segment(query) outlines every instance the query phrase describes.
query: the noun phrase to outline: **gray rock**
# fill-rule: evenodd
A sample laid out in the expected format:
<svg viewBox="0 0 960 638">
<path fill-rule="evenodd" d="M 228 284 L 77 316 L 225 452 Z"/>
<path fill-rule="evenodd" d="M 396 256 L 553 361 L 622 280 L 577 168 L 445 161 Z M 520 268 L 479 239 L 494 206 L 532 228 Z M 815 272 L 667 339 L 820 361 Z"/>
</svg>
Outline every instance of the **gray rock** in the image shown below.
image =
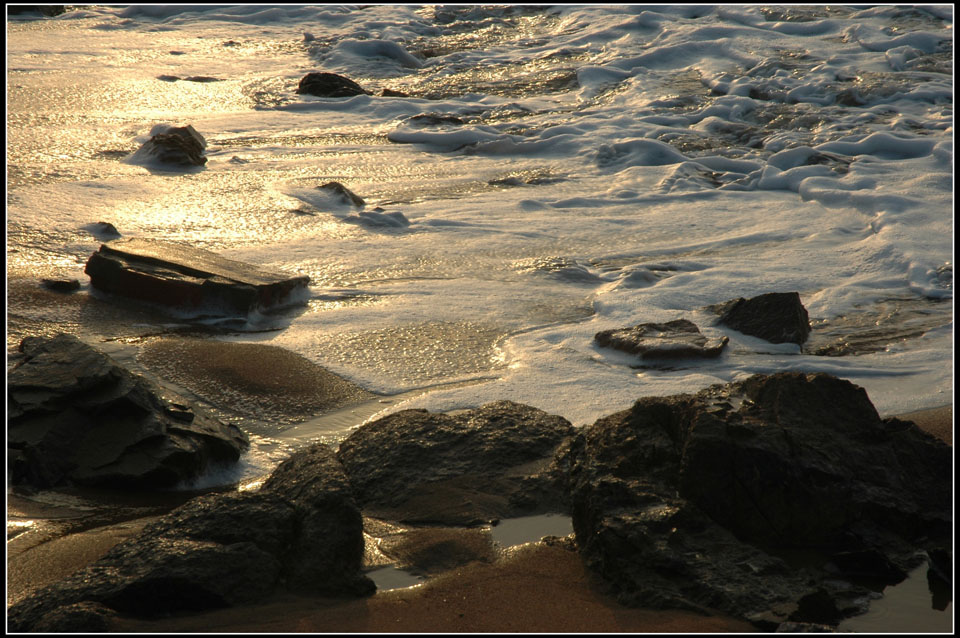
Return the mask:
<svg viewBox="0 0 960 638">
<path fill-rule="evenodd" d="M 620 350 L 646 358 L 711 358 L 719 356 L 729 340 L 726 336 L 718 340 L 708 340 L 694 323 L 684 318 L 663 323 L 643 323 L 632 327 L 598 332 L 594 338 L 598 345 Z"/>
<path fill-rule="evenodd" d="M 539 476 L 560 443 L 574 432 L 572 425 L 564 419 L 524 405 L 501 401 L 455 415 L 429 413 L 423 410 L 404 410 L 360 427 L 341 443 L 337 456 L 344 466 L 358 502 L 368 515 L 412 522 L 458 525 L 478 523 L 517 514 L 518 509 L 549 505 L 544 501 L 526 495 L 525 490 L 542 489 L 545 478 Z"/>
<path fill-rule="evenodd" d="M 718 322 L 744 334 L 761 338 L 773 343 L 789 343 L 804 344 L 811 330 L 807 311 L 803 305 L 797 292 L 769 293 L 748 299 L 741 298 L 718 305 L 713 308 L 720 316 Z"/>
<path fill-rule="evenodd" d="M 103 291 L 159 304 L 211 314 L 244 315 L 256 309 L 267 309 L 289 302 L 293 295 L 306 289 L 310 278 L 271 271 L 246 263 L 224 258 L 213 252 L 178 243 L 135 238 L 103 244 L 88 260 L 85 269 L 93 287 Z"/>
<path fill-rule="evenodd" d="M 13 483 L 47 487 L 64 483 L 150 488 L 167 487 L 195 477 L 216 465 L 235 463 L 248 444 L 246 435 L 233 425 L 225 424 L 190 406 L 189 400 L 166 390 L 118 365 L 108 356 L 71 335 L 62 334 L 52 338 L 29 337 L 23 340 L 7 379 L 9 472 Z"/>
<path fill-rule="evenodd" d="M 308 94 L 320 97 L 351 97 L 357 95 L 368 94 L 360 85 L 346 77 L 332 73 L 324 72 L 311 72 L 301 79 L 298 86 L 297 93 L 302 94 Z"/>
<path fill-rule="evenodd" d="M 892 564 L 888 578 L 897 579 L 921 537 L 949 535 L 952 508 L 950 447 L 908 423 L 880 419 L 862 388 L 831 376 L 784 373 L 711 387 L 695 395 L 640 399 L 631 409 L 603 418 L 579 434 L 558 455 L 558 464 L 569 467 L 569 486 L 575 534 L 587 564 L 607 580 L 625 603 L 648 606 L 722 610 L 771 630 L 786 621 L 834 624 L 845 614 L 853 613 L 864 592 L 853 586 L 837 588 L 823 565 L 796 571 L 768 552 L 777 548 L 815 548 L 825 552 L 879 552 L 874 561 Z"/>
</svg>

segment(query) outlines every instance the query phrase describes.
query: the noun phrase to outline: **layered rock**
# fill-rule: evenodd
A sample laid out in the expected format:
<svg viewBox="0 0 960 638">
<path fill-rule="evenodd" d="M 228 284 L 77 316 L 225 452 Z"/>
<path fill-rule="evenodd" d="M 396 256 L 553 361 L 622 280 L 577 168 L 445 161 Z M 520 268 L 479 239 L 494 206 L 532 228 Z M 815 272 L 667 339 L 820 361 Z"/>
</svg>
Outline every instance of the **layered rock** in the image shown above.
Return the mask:
<svg viewBox="0 0 960 638">
<path fill-rule="evenodd" d="M 196 498 L 147 527 L 136 537 L 118 544 L 98 561 L 53 585 L 41 589 L 9 608 L 9 628 L 14 631 L 35 631 L 43 627 L 63 627 L 65 609 L 91 626 L 107 624 L 113 613 L 150 617 L 181 611 L 195 611 L 257 602 L 283 588 L 335 596 L 360 596 L 372 593 L 376 586 L 360 572 L 364 544 L 361 515 L 352 498 L 348 482 L 331 450 L 320 443 L 296 454 L 281 465 L 259 491 L 214 494 Z"/>
<path fill-rule="evenodd" d="M 598 332 L 594 338 L 598 345 L 616 349 L 645 358 L 709 358 L 718 357 L 730 339 L 725 336 L 718 340 L 708 340 L 694 323 L 684 318 L 663 323 L 644 323 L 631 327 Z"/>
<path fill-rule="evenodd" d="M 147 488 L 169 487 L 196 477 L 214 466 L 235 463 L 248 444 L 246 435 L 234 425 L 225 424 L 192 407 L 188 400 L 130 372 L 99 351 L 71 335 L 62 334 L 52 338 L 29 337 L 23 340 L 7 379 L 9 472 L 14 483 L 46 487 L 66 483 Z"/>
<path fill-rule="evenodd" d="M 744 334 L 761 338 L 773 343 L 794 343 L 802 346 L 811 331 L 808 313 L 803 305 L 797 292 L 786 293 L 766 293 L 750 299 L 741 298 L 729 301 L 714 308 L 720 316 L 718 322 Z"/>
<path fill-rule="evenodd" d="M 654 607 L 713 608 L 751 620 L 767 630 L 787 621 L 835 624 L 843 616 L 862 611 L 863 590 L 842 580 L 867 572 L 889 583 L 898 582 L 912 563 L 920 537 L 949 534 L 951 515 L 951 448 L 908 422 L 880 419 L 862 388 L 831 376 L 782 373 L 709 388 L 695 395 L 640 399 L 631 409 L 603 418 L 579 434 L 560 457 L 570 468 L 570 488 L 575 534 L 587 563 L 607 580 L 625 603 Z M 775 556 L 778 547 L 820 551 L 824 562 L 797 571 Z"/>
<path fill-rule="evenodd" d="M 88 260 L 85 269 L 93 287 L 103 291 L 168 306 L 213 314 L 244 315 L 256 309 L 266 309 L 289 302 L 292 295 L 305 290 L 310 280 L 305 276 L 292 276 L 223 257 L 213 252 L 178 243 L 136 238 L 103 244 Z"/>
<path fill-rule="evenodd" d="M 560 443 L 575 431 L 569 421 L 534 408 L 506 401 L 501 401 L 455 415 L 415 410 L 404 410 L 362 426 L 341 443 L 337 455 L 344 466 L 361 507 L 370 515 L 409 522 L 456 524 L 474 524 L 511 515 L 535 505 L 529 492 L 543 476 L 537 476 L 545 467 Z"/>
</svg>

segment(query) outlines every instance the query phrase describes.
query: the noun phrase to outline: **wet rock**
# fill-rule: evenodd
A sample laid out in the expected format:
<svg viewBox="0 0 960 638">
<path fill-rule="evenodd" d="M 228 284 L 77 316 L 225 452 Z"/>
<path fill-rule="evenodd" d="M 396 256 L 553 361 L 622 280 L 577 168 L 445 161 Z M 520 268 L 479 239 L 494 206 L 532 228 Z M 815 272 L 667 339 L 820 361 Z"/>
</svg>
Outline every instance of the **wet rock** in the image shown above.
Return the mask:
<svg viewBox="0 0 960 638">
<path fill-rule="evenodd" d="M 66 9 L 66 5 L 9 5 L 6 7 L 8 15 L 20 15 L 32 13 L 38 13 L 45 17 L 53 17 L 65 13 Z"/>
<path fill-rule="evenodd" d="M 335 181 L 330 181 L 316 188 L 332 195 L 343 204 L 350 205 L 360 208 L 365 207 L 365 201 L 340 183 Z"/>
<path fill-rule="evenodd" d="M 113 621 L 118 616 L 113 610 L 99 603 L 85 601 L 64 606 L 53 609 L 44 615 L 32 626 L 31 631 L 38 633 L 104 633 L 110 631 Z"/>
<path fill-rule="evenodd" d="M 405 98 L 410 96 L 406 93 L 388 88 L 384 88 L 381 93 L 381 97 L 398 97 Z"/>
<path fill-rule="evenodd" d="M 868 548 L 859 550 L 837 552 L 831 556 L 831 561 L 839 570 L 844 575 L 856 577 L 867 577 L 876 579 L 886 584 L 896 584 L 903 581 L 908 575 L 905 571 L 890 561 L 888 557 L 878 550 L 873 548 Z"/>
<path fill-rule="evenodd" d="M 294 277 L 241 262 L 224 258 L 215 253 L 177 243 L 144 239 L 129 239 L 105 244 L 89 258 L 85 270 L 95 288 L 107 292 L 164 305 L 222 315 L 246 314 L 255 309 L 265 309 L 289 302 L 292 295 L 306 289 L 310 279 L 305 276 Z"/>
<path fill-rule="evenodd" d="M 399 211 L 385 212 L 362 211 L 355 215 L 349 215 L 342 218 L 342 222 L 354 224 L 371 228 L 407 228 L 410 224 L 409 220 Z"/>
<path fill-rule="evenodd" d="M 161 388 L 115 363 L 110 357 L 70 335 L 62 334 L 52 338 L 29 337 L 23 340 L 7 379 L 9 472 L 13 483 L 46 487 L 67 483 L 145 488 L 169 487 L 195 477 L 215 465 L 235 463 L 248 444 L 246 435 L 234 426 L 223 423 L 190 406 L 189 400 Z"/>
<path fill-rule="evenodd" d="M 96 237 L 100 238 L 106 241 L 120 237 L 122 235 L 112 223 L 101 221 L 85 225 L 84 228 L 90 232 Z"/>
<path fill-rule="evenodd" d="M 826 374 L 783 373 L 712 387 L 694 395 L 641 399 L 628 410 L 604 418 L 579 433 L 557 457 L 568 467 L 575 536 L 587 563 L 613 586 L 622 602 L 638 605 L 692 609 L 716 608 L 772 630 L 785 621 L 832 624 L 855 608 L 862 591 L 828 585 L 835 576 L 816 563 L 797 571 L 769 552 L 781 548 L 814 548 L 841 556 L 862 557 L 875 550 L 874 563 L 885 562 L 902 569 L 921 537 L 944 537 L 952 527 L 951 448 L 908 422 L 880 419 L 863 389 Z"/>
<path fill-rule="evenodd" d="M 80 284 L 79 280 L 73 279 L 69 280 L 49 279 L 42 279 L 41 283 L 43 287 L 55 292 L 64 293 L 70 293 L 80 289 Z"/>
<path fill-rule="evenodd" d="M 671 358 L 718 357 L 730 339 L 723 337 L 719 340 L 708 340 L 694 323 L 684 318 L 663 323 L 643 323 L 632 327 L 598 332 L 594 338 L 599 346 L 612 348 L 639 355 L 643 358 Z"/>
<path fill-rule="evenodd" d="M 203 166 L 207 160 L 203 153 L 207 145 L 205 140 L 190 124 L 182 127 L 160 126 L 155 127 L 151 132 L 152 137 L 128 158 L 128 162 L 138 164 L 158 164 L 176 166 Z"/>
<path fill-rule="evenodd" d="M 802 304 L 798 292 L 768 293 L 749 299 L 739 298 L 714 307 L 720 316 L 718 322 L 744 334 L 761 338 L 773 343 L 794 343 L 800 345 L 806 340 L 810 332 L 810 325 L 808 313 Z"/>
<path fill-rule="evenodd" d="M 344 466 L 359 504 L 367 515 L 399 521 L 456 525 L 471 524 L 517 515 L 524 501 L 521 495 L 527 487 L 543 487 L 535 478 L 546 466 L 561 441 L 573 433 L 573 427 L 564 419 L 524 405 L 501 401 L 455 415 L 430 413 L 423 410 L 404 410 L 362 426 L 341 443 L 337 456 Z M 537 499 L 540 506 L 551 505 L 547 500 Z"/>
<path fill-rule="evenodd" d="M 836 627 L 830 625 L 813 623 L 787 621 L 778 625 L 775 631 L 777 633 L 832 633 L 837 631 Z"/>
<path fill-rule="evenodd" d="M 332 451 L 320 444 L 297 453 L 280 466 L 259 491 L 214 494 L 195 498 L 147 527 L 136 537 L 120 543 L 93 564 L 52 585 L 40 589 L 10 608 L 8 619 L 13 631 L 35 631 L 46 622 L 54 610 L 81 606 L 142 617 L 154 617 L 180 611 L 196 611 L 256 602 L 284 587 L 297 592 L 310 591 L 332 596 L 360 596 L 372 593 L 376 586 L 360 572 L 364 543 L 361 518 L 342 470 Z"/>
<path fill-rule="evenodd" d="M 367 94 L 365 90 L 353 80 L 337 74 L 325 72 L 310 72 L 300 80 L 297 91 L 298 94 L 307 94 L 322 97 L 349 97 Z"/>
<path fill-rule="evenodd" d="M 434 126 L 446 124 L 459 125 L 464 124 L 464 120 L 456 116 L 433 113 L 425 113 L 410 117 L 405 122 L 420 126 Z"/>
</svg>

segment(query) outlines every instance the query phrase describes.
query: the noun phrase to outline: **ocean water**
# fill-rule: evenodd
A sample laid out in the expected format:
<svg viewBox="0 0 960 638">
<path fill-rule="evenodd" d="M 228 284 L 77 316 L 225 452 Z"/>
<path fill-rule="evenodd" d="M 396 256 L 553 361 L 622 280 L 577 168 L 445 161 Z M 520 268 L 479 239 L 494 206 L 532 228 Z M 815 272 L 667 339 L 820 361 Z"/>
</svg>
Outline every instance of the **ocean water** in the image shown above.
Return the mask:
<svg viewBox="0 0 960 638">
<path fill-rule="evenodd" d="M 584 426 L 645 396 L 674 394 L 776 371 L 829 372 L 863 386 L 884 416 L 953 403 L 953 35 L 951 6 L 881 7 L 799 6 L 150 6 L 77 8 L 53 19 L 8 19 L 7 221 L 8 341 L 34 330 L 67 329 L 105 344 L 117 325 L 38 304 L 26 291 L 43 276 L 76 277 L 83 285 L 78 297 L 94 295 L 82 266 L 101 243 L 93 224 L 110 221 L 124 236 L 180 241 L 312 280 L 304 303 L 230 324 L 214 338 L 285 347 L 388 399 L 336 419 L 299 426 L 290 446 L 318 437 L 341 438 L 360 422 L 402 408 L 465 409 L 503 398 L 528 403 Z M 709 337 L 730 336 L 729 348 L 719 359 L 659 365 L 595 346 L 592 336 L 602 329 L 689 318 Z M 776 345 L 717 326 L 707 306 L 743 296 L 798 291 L 815 329 L 807 346 Z M 207 139 L 206 166 L 188 170 L 139 163 L 132 154 L 156 126 L 190 124 Z M 299 79 L 312 70 L 348 75 L 373 95 L 323 99 L 295 93 Z M 148 335 L 197 322 L 151 308 L 128 329 Z M 344 207 L 315 188 L 337 180 L 367 201 L 362 211 Z M 244 474 L 260 474 L 283 455 L 250 457 Z M 849 343 L 845 356 L 816 355 L 817 348 Z M 273 431 L 252 421 L 244 425 L 257 437 Z M 383 88 L 406 92 L 410 97 L 379 97 Z"/>
</svg>

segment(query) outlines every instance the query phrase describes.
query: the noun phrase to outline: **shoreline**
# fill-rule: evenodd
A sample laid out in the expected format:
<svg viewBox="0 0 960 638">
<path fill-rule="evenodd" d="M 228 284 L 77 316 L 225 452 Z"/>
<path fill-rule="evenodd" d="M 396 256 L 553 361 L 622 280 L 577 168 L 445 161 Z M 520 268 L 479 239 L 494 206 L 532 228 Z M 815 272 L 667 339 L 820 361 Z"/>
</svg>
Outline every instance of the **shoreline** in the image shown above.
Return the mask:
<svg viewBox="0 0 960 638">
<path fill-rule="evenodd" d="M 747 622 L 719 614 L 708 616 L 676 610 L 637 609 L 625 607 L 604 591 L 601 581 L 587 570 L 569 541 L 550 539 L 503 549 L 493 562 L 475 562 L 450 570 L 412 587 L 379 591 L 367 598 L 340 599 L 287 593 L 275 595 L 259 604 L 195 613 L 179 614 L 152 620 L 117 618 L 113 631 L 127 633 L 306 633 L 553 632 L 582 633 L 743 633 L 760 631 Z M 8 604 L 33 589 L 64 577 L 70 572 L 97 559 L 117 543 L 135 534 L 155 516 L 146 516 L 75 532 L 49 534 L 30 543 L 27 532 L 8 541 Z M 952 405 L 897 415 L 910 420 L 929 433 L 952 445 Z M 48 522 L 68 518 L 68 508 L 50 506 L 45 508 L 8 494 L 8 516 L 28 515 Z"/>
</svg>

